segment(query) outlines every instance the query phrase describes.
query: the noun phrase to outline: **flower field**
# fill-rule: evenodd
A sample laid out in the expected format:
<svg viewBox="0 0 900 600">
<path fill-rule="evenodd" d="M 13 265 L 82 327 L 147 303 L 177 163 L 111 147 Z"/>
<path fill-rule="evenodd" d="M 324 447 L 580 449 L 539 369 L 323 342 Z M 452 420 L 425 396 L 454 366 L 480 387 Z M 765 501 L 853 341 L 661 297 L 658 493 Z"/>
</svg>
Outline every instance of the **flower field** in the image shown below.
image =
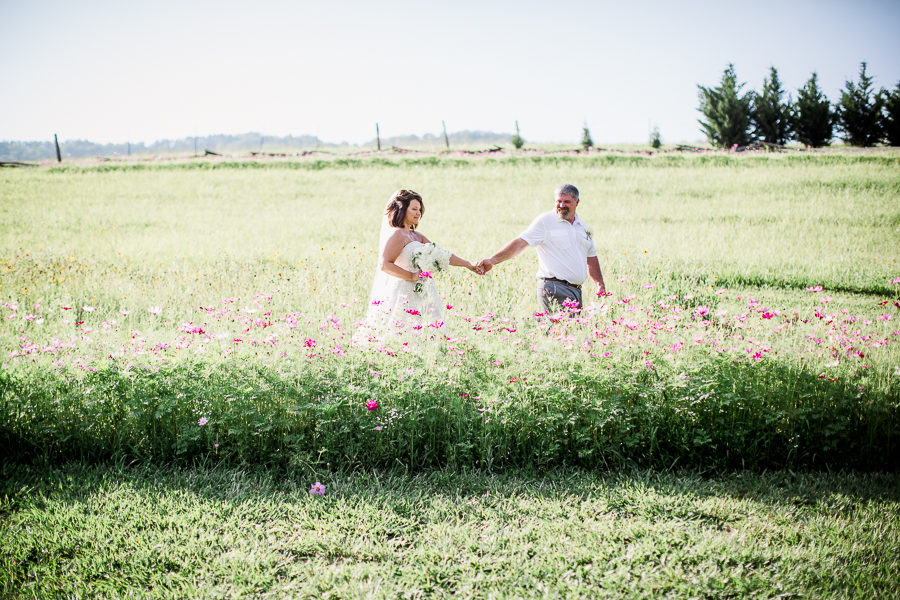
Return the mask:
<svg viewBox="0 0 900 600">
<path fill-rule="evenodd" d="M 10 459 L 116 458 L 163 460 L 209 457 L 235 463 L 278 463 L 317 472 L 339 467 L 582 467 L 816 468 L 898 469 L 900 447 L 900 154 L 886 151 L 865 154 L 475 157 L 467 159 L 373 158 L 351 162 L 241 162 L 176 165 L 110 164 L 0 171 L 0 276 L 0 446 Z M 596 298 L 562 314 L 534 314 L 534 253 L 529 251 L 480 278 L 458 268 L 433 275 L 446 303 L 442 320 L 400 330 L 383 344 L 360 346 L 351 340 L 365 311 L 376 255 L 380 210 L 395 188 L 409 187 L 423 194 L 426 211 L 420 228 L 430 239 L 472 261 L 490 254 L 523 230 L 534 214 L 551 208 L 553 187 L 564 180 L 581 188 L 580 216 L 591 225 L 610 295 Z"/>
</svg>

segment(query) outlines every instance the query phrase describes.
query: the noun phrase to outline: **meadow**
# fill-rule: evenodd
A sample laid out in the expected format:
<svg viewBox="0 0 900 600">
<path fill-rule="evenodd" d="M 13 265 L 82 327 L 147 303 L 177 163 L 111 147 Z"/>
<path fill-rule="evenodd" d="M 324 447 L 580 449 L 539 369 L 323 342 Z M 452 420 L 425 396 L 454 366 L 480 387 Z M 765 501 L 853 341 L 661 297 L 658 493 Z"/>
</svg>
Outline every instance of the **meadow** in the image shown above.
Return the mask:
<svg viewBox="0 0 900 600">
<path fill-rule="evenodd" d="M 506 597 L 735 597 L 894 597 L 898 550 L 900 373 L 900 153 L 882 150 L 863 153 L 574 153 L 425 154 L 251 159 L 220 157 L 174 161 L 95 161 L 0 171 L 0 403 L 2 595 L 116 596 L 135 589 L 143 596 Z M 410 187 L 424 196 L 423 234 L 473 262 L 494 252 L 552 204 L 552 189 L 563 180 L 579 185 L 581 217 L 591 225 L 610 296 L 596 297 L 588 285 L 585 305 L 571 314 L 535 314 L 533 251 L 478 276 L 457 268 L 436 279 L 447 305 L 441 321 L 403 331 L 383 345 L 358 346 L 350 340 L 365 312 L 375 260 L 380 212 L 393 190 Z"/>
<path fill-rule="evenodd" d="M 896 278 L 900 275 L 900 160 L 894 151 L 869 154 L 674 155 L 410 156 L 298 161 L 198 160 L 174 164 L 104 163 L 3 172 L 2 391 L 0 436 L 13 457 L 183 459 L 206 455 L 246 463 L 284 462 L 296 466 L 514 467 L 559 465 L 730 468 L 792 467 L 896 469 L 899 367 Z M 393 189 L 414 188 L 426 198 L 422 232 L 473 262 L 494 252 L 551 204 L 553 187 L 563 180 L 577 182 L 583 194 L 578 213 L 593 226 L 610 297 L 591 298 L 573 318 L 535 317 L 533 251 L 480 277 L 458 268 L 440 276 L 438 285 L 448 305 L 442 321 L 376 348 L 355 347 L 350 339 L 365 310 L 376 255 L 379 215 Z"/>
</svg>

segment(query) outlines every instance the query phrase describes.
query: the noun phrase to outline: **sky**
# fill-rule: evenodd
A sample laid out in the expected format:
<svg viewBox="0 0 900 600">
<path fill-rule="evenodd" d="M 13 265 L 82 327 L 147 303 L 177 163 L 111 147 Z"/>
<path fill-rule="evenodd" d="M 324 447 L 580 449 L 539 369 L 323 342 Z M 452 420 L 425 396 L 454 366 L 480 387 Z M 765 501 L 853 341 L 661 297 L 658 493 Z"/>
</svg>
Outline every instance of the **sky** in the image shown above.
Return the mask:
<svg viewBox="0 0 900 600">
<path fill-rule="evenodd" d="M 374 139 L 376 122 L 382 136 L 440 134 L 443 120 L 449 132 L 465 130 L 513 132 L 517 120 L 526 143 L 578 143 L 586 123 L 596 144 L 646 143 L 654 125 L 666 144 L 702 142 L 697 85 L 716 86 L 731 62 L 745 91 L 758 90 L 774 65 L 786 91 L 794 95 L 816 71 L 823 92 L 835 103 L 848 80 L 856 81 L 863 60 L 878 87 L 893 89 L 900 81 L 900 1 L 896 0 L 618 0 L 495 1 L 491 0 L 315 0 L 152 0 L 0 0 L 0 140 L 37 141 L 84 139 L 100 143 L 143 142 L 218 134 L 315 135 L 325 142 L 360 144 Z"/>
</svg>

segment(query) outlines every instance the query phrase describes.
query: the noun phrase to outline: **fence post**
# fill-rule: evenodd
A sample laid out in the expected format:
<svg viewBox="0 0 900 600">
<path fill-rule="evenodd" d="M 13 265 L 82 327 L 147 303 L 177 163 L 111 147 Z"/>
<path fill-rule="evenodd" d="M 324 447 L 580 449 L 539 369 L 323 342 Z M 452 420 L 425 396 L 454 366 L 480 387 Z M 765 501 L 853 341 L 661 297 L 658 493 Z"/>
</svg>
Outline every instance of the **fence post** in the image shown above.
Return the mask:
<svg viewBox="0 0 900 600">
<path fill-rule="evenodd" d="M 58 141 L 57 134 L 54 134 L 54 140 L 55 148 L 57 159 L 57 161 L 61 163 L 61 153 Z"/>
<path fill-rule="evenodd" d="M 380 132 L 379 125 L 376 121 L 376 132 L 377 150 L 380 151 L 381 149 Z"/>
<path fill-rule="evenodd" d="M 445 143 L 448 150 L 450 149 L 449 140 L 447 133 L 445 122 L 446 121 L 442 120 L 443 136 L 444 134 Z"/>
</svg>

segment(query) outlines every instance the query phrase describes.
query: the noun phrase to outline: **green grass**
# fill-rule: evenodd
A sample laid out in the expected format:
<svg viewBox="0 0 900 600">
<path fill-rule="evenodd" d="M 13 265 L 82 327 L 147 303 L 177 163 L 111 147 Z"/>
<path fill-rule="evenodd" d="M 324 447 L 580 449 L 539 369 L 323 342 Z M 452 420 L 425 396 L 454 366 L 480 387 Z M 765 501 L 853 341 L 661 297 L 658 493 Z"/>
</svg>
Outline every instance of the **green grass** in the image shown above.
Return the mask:
<svg viewBox="0 0 900 600">
<path fill-rule="evenodd" d="M 900 354 L 896 278 L 900 273 L 900 157 L 895 151 L 735 155 L 731 153 L 639 153 L 341 156 L 254 160 L 112 161 L 0 172 L 0 598 L 445 597 L 474 598 L 896 598 L 900 550 Z M 535 256 L 531 251 L 479 278 L 454 270 L 437 282 L 449 305 L 440 343 L 401 338 L 381 351 L 354 347 L 349 339 L 363 314 L 375 259 L 379 212 L 395 188 L 411 187 L 425 196 L 424 234 L 473 261 L 492 253 L 550 206 L 552 188 L 565 179 L 582 189 L 579 212 L 592 226 L 611 297 L 573 319 L 554 324 L 532 318 Z M 323 497 L 308 494 L 316 480 L 328 486 Z"/>
<path fill-rule="evenodd" d="M 199 161 L 163 164 L 131 162 L 0 171 L 0 350 L 0 440 L 15 457 L 191 459 L 209 454 L 232 461 L 381 467 L 399 462 L 416 469 L 440 465 L 505 467 L 579 465 L 588 467 L 692 465 L 703 468 L 833 468 L 896 469 L 900 434 L 900 352 L 894 279 L 900 274 L 900 155 L 884 150 L 876 153 L 706 154 L 638 154 L 352 157 L 333 160 Z M 553 187 L 563 180 L 576 182 L 583 193 L 579 213 L 595 229 L 595 241 L 612 297 L 572 322 L 548 327 L 533 320 L 535 256 L 531 250 L 480 278 L 455 269 L 437 282 L 448 303 L 444 343 L 393 347 L 379 353 L 354 347 L 349 340 L 363 313 L 374 266 L 379 214 L 393 190 L 407 186 L 424 194 L 423 233 L 472 261 L 491 254 L 550 206 Z M 374 415 L 364 410 L 365 400 L 376 397 L 383 409 Z"/>
<path fill-rule="evenodd" d="M 453 597 L 458 598 L 735 598 L 896 598 L 900 550 L 900 480 L 894 475 L 770 472 L 765 474 L 741 472 L 705 476 L 694 472 L 630 471 L 595 474 L 573 468 L 537 474 L 438 470 L 414 475 L 399 471 L 313 472 L 228 468 L 209 463 L 184 469 L 167 466 L 94 466 L 71 462 L 57 467 L 3 465 L 0 489 L 0 595 L 6 598 L 61 597 L 219 598 L 224 597 L 377 598 Z M 327 486 L 322 497 L 307 492 L 317 479 Z"/>
</svg>

